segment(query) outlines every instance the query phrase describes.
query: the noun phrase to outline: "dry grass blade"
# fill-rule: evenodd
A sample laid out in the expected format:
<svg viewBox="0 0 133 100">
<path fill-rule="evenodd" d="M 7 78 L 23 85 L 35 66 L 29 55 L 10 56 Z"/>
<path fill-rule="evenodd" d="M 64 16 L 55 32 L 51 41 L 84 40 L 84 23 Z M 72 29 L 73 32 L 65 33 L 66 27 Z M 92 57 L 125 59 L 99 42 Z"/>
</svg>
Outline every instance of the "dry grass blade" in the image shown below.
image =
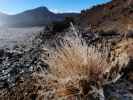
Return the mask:
<svg viewBox="0 0 133 100">
<path fill-rule="evenodd" d="M 62 46 L 58 46 L 55 50 L 50 53 L 50 57 L 46 61 L 50 66 L 50 70 L 53 75 L 57 77 L 58 80 L 60 85 L 65 88 L 65 92 L 62 92 L 64 96 L 65 95 L 69 94 L 68 91 L 67 86 L 71 86 L 75 87 L 81 91 L 85 87 L 87 87 L 88 83 L 81 87 L 79 83 L 83 80 L 86 80 L 87 82 L 92 81 L 102 83 L 104 77 L 103 77 L 107 70 L 110 66 L 110 65 L 107 61 L 107 53 L 103 52 L 99 52 L 99 49 L 93 46 L 89 47 L 88 46 L 86 43 L 86 42 L 76 35 L 76 37 L 65 37 L 64 39 L 64 43 L 63 41 Z M 68 89 L 70 93 L 75 94 L 75 91 L 70 91 L 72 89 Z M 89 91 L 88 89 L 88 92 L 82 91 L 84 95 L 84 93 L 88 93 Z M 65 93 L 67 94 L 64 94 Z"/>
</svg>

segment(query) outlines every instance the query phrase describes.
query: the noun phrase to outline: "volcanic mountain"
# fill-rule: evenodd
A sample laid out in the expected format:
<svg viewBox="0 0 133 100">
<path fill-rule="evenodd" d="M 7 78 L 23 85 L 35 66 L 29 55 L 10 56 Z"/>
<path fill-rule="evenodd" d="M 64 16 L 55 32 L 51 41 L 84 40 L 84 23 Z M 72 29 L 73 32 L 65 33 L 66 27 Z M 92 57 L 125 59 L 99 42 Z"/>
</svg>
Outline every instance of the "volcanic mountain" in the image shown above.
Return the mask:
<svg viewBox="0 0 133 100">
<path fill-rule="evenodd" d="M 25 11 L 21 13 L 13 15 L 9 15 L 2 13 L 0 13 L 0 26 L 16 27 L 23 27 L 38 26 L 43 26 L 48 24 L 54 21 L 62 21 L 65 17 L 70 16 L 75 16 L 79 14 L 75 13 L 55 13 L 51 12 L 48 8 L 44 7 L 39 7 L 37 8 Z"/>
</svg>

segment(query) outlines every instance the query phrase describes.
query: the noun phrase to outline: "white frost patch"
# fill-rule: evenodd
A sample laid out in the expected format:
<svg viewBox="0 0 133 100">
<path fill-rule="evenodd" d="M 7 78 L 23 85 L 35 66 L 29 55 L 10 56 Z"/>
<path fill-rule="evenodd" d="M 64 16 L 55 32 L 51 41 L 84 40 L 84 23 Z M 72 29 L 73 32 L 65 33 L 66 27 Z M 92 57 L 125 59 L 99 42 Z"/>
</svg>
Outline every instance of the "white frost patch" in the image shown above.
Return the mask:
<svg viewBox="0 0 133 100">
<path fill-rule="evenodd" d="M 22 43 L 25 42 L 23 43 L 27 42 L 27 41 L 32 39 L 33 37 L 44 29 L 43 27 L 37 27 L 23 28 L 6 28 L 0 27 L 0 48 L 8 48 L 6 47 L 11 48 L 15 45 L 19 43 Z"/>
</svg>

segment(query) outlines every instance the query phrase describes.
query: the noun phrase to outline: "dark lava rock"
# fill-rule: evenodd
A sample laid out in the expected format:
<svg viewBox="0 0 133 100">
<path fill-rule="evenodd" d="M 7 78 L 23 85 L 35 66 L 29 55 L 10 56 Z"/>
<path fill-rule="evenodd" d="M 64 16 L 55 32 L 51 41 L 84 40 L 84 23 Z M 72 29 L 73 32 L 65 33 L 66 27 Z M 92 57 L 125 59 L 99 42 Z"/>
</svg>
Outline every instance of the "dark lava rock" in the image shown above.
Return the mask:
<svg viewBox="0 0 133 100">
<path fill-rule="evenodd" d="M 4 55 L 4 50 L 2 49 L 0 49 L 0 57 L 3 57 Z"/>
<path fill-rule="evenodd" d="M 104 89 L 106 98 L 106 100 L 133 100 L 133 93 L 129 90 L 132 90 L 133 88 L 133 84 L 129 81 L 125 79 L 122 79 L 117 82 L 118 83 L 112 84 L 110 85 L 105 87 Z"/>
<path fill-rule="evenodd" d="M 23 73 L 32 73 L 35 69 L 36 71 L 36 67 L 40 64 L 39 63 L 42 65 L 39 66 L 41 66 L 43 65 L 39 62 L 41 62 L 40 57 L 41 41 L 38 41 L 39 36 L 38 38 L 34 39 L 31 44 L 32 45 L 28 45 L 27 48 L 23 48 L 20 46 L 19 45 L 17 49 L 14 48 L 13 50 L 11 49 L 5 49 L 0 50 L 0 88 L 5 87 L 5 84 L 9 83 L 9 87 L 11 87 L 15 85 L 15 81 L 17 77 Z M 45 65 L 44 66 L 45 68 Z"/>
</svg>

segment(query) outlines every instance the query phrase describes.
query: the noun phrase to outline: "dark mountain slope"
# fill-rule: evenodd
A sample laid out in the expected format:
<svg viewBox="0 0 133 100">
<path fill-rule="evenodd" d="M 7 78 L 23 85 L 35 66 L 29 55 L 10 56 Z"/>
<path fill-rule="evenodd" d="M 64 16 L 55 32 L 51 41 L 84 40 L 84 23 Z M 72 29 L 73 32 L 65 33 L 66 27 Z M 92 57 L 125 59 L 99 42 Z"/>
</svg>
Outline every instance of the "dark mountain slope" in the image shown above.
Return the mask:
<svg viewBox="0 0 133 100">
<path fill-rule="evenodd" d="M 0 23 L 1 21 L 3 26 L 19 27 L 35 26 L 41 26 L 46 25 L 52 22 L 53 21 L 61 21 L 67 16 L 76 16 L 77 14 L 72 13 L 56 14 L 50 11 L 45 7 L 38 7 L 40 8 L 36 8 L 31 10 L 25 11 L 21 13 L 14 15 L 9 15 L 3 16 L 3 15 L 1 16 L 0 14 L 0 16 L 2 20 L 0 20 Z"/>
<path fill-rule="evenodd" d="M 85 29 L 87 31 L 99 32 L 102 31 L 107 32 L 111 31 L 115 31 L 121 33 L 129 30 L 133 28 L 133 1 L 131 0 L 113 0 L 109 2 L 108 3 L 92 7 L 91 9 L 85 10 L 82 11 L 79 18 L 77 19 L 80 21 L 78 21 L 81 27 Z"/>
<path fill-rule="evenodd" d="M 6 18 L 7 20 L 8 15 L 1 12 L 0 13 L 0 26 L 2 26 L 5 22 Z"/>
</svg>

